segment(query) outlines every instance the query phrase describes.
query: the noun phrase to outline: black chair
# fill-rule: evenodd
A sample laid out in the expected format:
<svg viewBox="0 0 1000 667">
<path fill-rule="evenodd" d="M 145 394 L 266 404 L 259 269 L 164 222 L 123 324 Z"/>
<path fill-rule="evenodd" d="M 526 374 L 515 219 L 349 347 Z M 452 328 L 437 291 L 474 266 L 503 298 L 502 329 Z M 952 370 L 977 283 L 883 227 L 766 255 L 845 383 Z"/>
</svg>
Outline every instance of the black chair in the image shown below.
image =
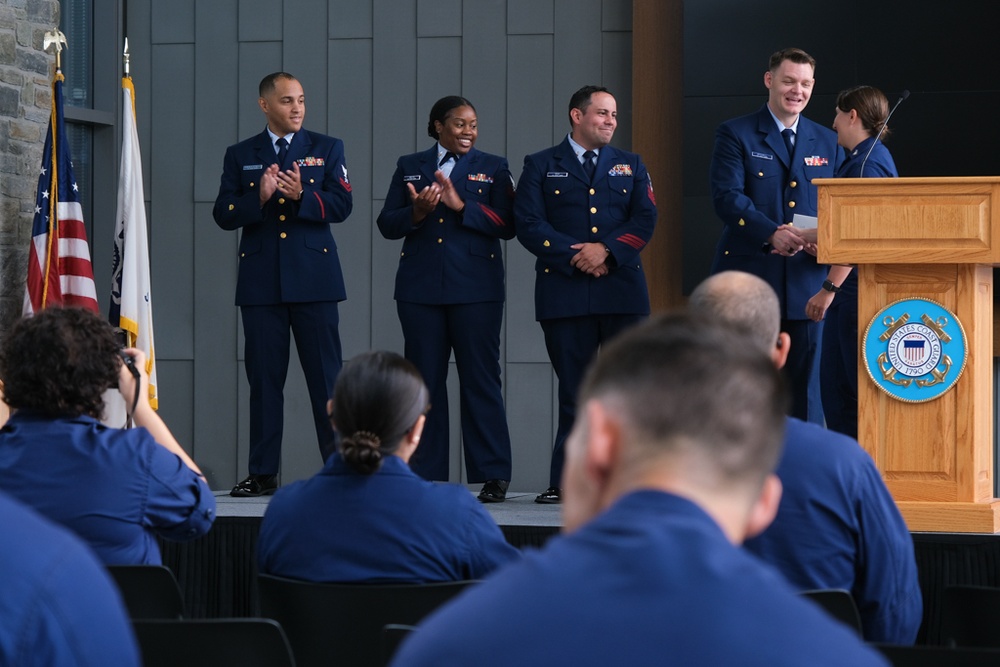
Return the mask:
<svg viewBox="0 0 1000 667">
<path fill-rule="evenodd" d="M 223 665 L 238 665 L 242 667 L 294 667 L 295 663 L 288 641 L 280 625 L 275 620 L 254 618 L 230 618 L 225 619 L 173 620 L 134 620 L 133 624 L 145 667 L 219 667 Z"/>
<path fill-rule="evenodd" d="M 390 663 L 392 658 L 404 640 L 413 632 L 417 630 L 416 626 L 400 624 L 388 624 L 382 628 L 381 643 L 382 661 L 386 666 Z"/>
<path fill-rule="evenodd" d="M 826 611 L 832 617 L 856 631 L 859 636 L 864 636 L 860 614 L 852 595 L 848 591 L 841 589 L 816 589 L 818 590 L 801 591 L 800 595 L 813 601 Z"/>
<path fill-rule="evenodd" d="M 1000 588 L 976 586 L 948 586 L 943 592 L 940 611 L 942 620 L 942 640 L 946 645 L 965 647 L 991 647 L 1000 648 Z"/>
<path fill-rule="evenodd" d="M 382 636 L 383 627 L 390 624 L 415 625 L 429 613 L 476 581 L 467 581 L 414 584 L 346 584 L 314 583 L 261 574 L 258 578 L 261 615 L 278 621 L 287 633 L 298 667 L 333 664 L 354 667 L 374 667 L 383 665 Z"/>
<path fill-rule="evenodd" d="M 894 667 L 983 667 L 1000 666 L 1000 649 L 984 648 L 956 648 L 920 645 L 916 646 L 901 646 L 881 644 L 871 645 L 885 655 Z"/>
<path fill-rule="evenodd" d="M 177 581 L 170 569 L 164 566 L 148 565 L 116 565 L 106 567 L 110 574 L 117 584 L 132 619 L 180 619 L 183 615 L 183 597 Z"/>
</svg>

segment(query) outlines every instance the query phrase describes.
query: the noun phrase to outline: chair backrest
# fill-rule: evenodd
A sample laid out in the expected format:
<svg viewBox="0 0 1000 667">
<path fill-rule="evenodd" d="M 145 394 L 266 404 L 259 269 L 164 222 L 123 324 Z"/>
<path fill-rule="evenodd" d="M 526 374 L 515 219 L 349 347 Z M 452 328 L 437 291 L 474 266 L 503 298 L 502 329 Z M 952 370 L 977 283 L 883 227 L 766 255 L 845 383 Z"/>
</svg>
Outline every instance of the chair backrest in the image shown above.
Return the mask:
<svg viewBox="0 0 1000 667">
<path fill-rule="evenodd" d="M 277 620 L 286 631 L 299 667 L 330 664 L 364 667 L 382 665 L 381 633 L 384 626 L 391 624 L 414 625 L 439 606 L 475 582 L 467 581 L 418 584 L 339 584 L 307 582 L 260 574 L 258 580 L 262 616 Z"/>
<path fill-rule="evenodd" d="M 841 589 L 816 589 L 818 590 L 801 591 L 800 595 L 809 599 L 816 603 L 835 619 L 855 630 L 859 636 L 863 636 L 863 629 L 859 611 L 853 597 L 848 591 Z"/>
<path fill-rule="evenodd" d="M 271 619 L 249 618 L 230 618 L 225 619 L 149 620 L 134 620 L 133 624 L 145 667 L 219 667 L 223 665 L 238 665 L 242 667 L 295 667 L 289 643 L 279 623 Z"/>
<path fill-rule="evenodd" d="M 1000 649 L 988 648 L 953 648 L 949 647 L 920 645 L 914 646 L 901 646 L 881 644 L 871 645 L 885 655 L 894 667 L 986 667 L 1000 665 Z"/>
<path fill-rule="evenodd" d="M 944 589 L 941 602 L 942 638 L 947 645 L 974 647 L 1000 647 L 1000 592 L 1000 588 L 973 586 L 949 586 Z"/>
<path fill-rule="evenodd" d="M 106 567 L 117 584 L 132 619 L 180 619 L 183 615 L 183 597 L 177 581 L 169 568 L 155 565 L 117 565 Z"/>
<path fill-rule="evenodd" d="M 387 665 L 390 663 L 392 658 L 404 640 L 413 632 L 417 630 L 416 626 L 401 624 L 388 624 L 382 628 L 381 644 L 382 664 Z"/>
</svg>

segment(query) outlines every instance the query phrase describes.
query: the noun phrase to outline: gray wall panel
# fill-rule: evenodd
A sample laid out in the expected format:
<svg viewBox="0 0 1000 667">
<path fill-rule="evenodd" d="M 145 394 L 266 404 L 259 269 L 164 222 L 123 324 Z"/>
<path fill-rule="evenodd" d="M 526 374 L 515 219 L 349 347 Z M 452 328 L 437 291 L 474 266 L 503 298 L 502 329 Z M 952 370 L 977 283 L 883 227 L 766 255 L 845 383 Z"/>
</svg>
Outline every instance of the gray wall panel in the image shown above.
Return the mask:
<svg viewBox="0 0 1000 667">
<path fill-rule="evenodd" d="M 551 34 L 554 30 L 554 7 L 553 0 L 507 0 L 508 35 L 529 34 Z"/>
<path fill-rule="evenodd" d="M 330 39 L 345 38 L 372 38 L 372 25 L 373 11 L 372 0 L 329 0 L 329 35 Z"/>
<path fill-rule="evenodd" d="M 197 299 L 194 304 L 194 358 L 198 360 L 193 371 L 193 386 L 187 393 L 193 397 L 194 444 L 199 466 L 213 474 L 208 480 L 212 488 L 227 488 L 243 477 L 237 465 L 238 431 L 238 392 L 240 368 L 237 355 L 239 320 L 238 310 L 233 304 L 238 264 L 238 234 L 220 229 L 212 219 L 212 204 L 207 202 L 195 205 L 194 254 Z"/>
<path fill-rule="evenodd" d="M 158 413 L 178 442 L 194 459 L 206 474 L 210 487 L 217 488 L 212 483 L 212 477 L 208 476 L 210 471 L 206 469 L 200 459 L 206 452 L 194 446 L 193 405 L 193 397 L 190 391 L 193 379 L 193 362 L 189 360 L 173 360 L 157 359 L 158 396 L 159 402 Z"/>
<path fill-rule="evenodd" d="M 463 11 L 462 0 L 417 0 L 417 21 L 416 32 L 418 37 L 451 36 L 462 36 Z"/>
<path fill-rule="evenodd" d="M 631 33 L 633 17 L 632 10 L 632 0 L 602 0 L 602 21 L 601 26 L 603 31 L 619 31 Z"/>
<path fill-rule="evenodd" d="M 150 146 L 151 127 L 152 59 L 151 49 L 152 35 L 152 8 L 146 3 L 131 3 L 127 15 L 126 33 L 129 39 L 130 67 L 135 93 L 137 132 L 139 137 L 142 159 L 144 195 L 149 200 L 151 189 L 151 162 L 149 152 L 146 148 Z"/>
<path fill-rule="evenodd" d="M 519 364 L 508 364 L 506 376 L 506 405 L 512 445 L 513 464 L 512 487 L 519 490 L 533 490 L 540 491 L 548 487 L 552 444 L 555 432 L 552 426 L 552 398 L 554 389 L 553 376 L 550 366 L 546 363 L 523 363 Z"/>
<path fill-rule="evenodd" d="M 196 8 L 195 79 L 195 123 L 193 176 L 195 200 L 201 202 L 214 202 L 218 192 L 225 149 L 239 140 L 234 122 L 219 122 L 219 118 L 236 119 L 239 106 L 237 25 L 235 19 L 238 0 L 218 0 L 199 3 Z"/>
<path fill-rule="evenodd" d="M 553 121 L 556 132 L 552 139 L 559 142 L 569 129 L 567 110 L 568 101 L 574 92 L 584 85 L 601 85 L 602 65 L 601 0 L 556 0 L 555 7 L 554 58 L 554 84 L 551 90 L 555 101 Z"/>
<path fill-rule="evenodd" d="M 152 79 L 159 81 L 171 81 L 170 87 L 154 87 L 150 102 L 152 109 L 150 219 L 153 241 L 151 245 L 151 291 L 155 297 L 156 327 L 155 334 L 159 359 L 191 359 L 193 355 L 193 305 L 194 299 L 193 258 L 194 200 L 190 165 L 194 163 L 194 108 L 176 105 L 176 99 L 194 99 L 194 45 L 154 45 L 152 53 Z"/>
<path fill-rule="evenodd" d="M 282 69 L 296 76 L 303 86 L 306 99 L 306 109 L 305 128 L 330 135 L 327 124 L 328 50 L 326 5 L 313 0 L 284 0 L 284 32 Z"/>
<path fill-rule="evenodd" d="M 476 105 L 480 128 L 480 135 L 476 144 L 479 149 L 499 155 L 506 155 L 506 110 L 507 64 L 506 8 L 504 0 L 467 0 L 464 5 L 462 49 L 462 94 Z"/>
<path fill-rule="evenodd" d="M 266 124 L 266 120 L 258 104 L 259 94 L 259 84 L 262 78 L 268 74 L 282 69 L 282 54 L 280 41 L 272 42 L 242 42 L 239 46 L 238 73 L 237 77 L 238 85 L 237 140 L 242 140 L 263 131 Z M 221 176 L 222 158 L 221 154 L 218 159 L 218 169 Z M 210 109 L 204 111 L 211 113 Z"/>
<path fill-rule="evenodd" d="M 267 41 L 280 41 L 282 37 L 283 20 L 282 11 L 282 2 L 273 0 L 239 0 L 238 16 L 239 38 L 240 42 Z"/>
<path fill-rule="evenodd" d="M 604 55 L 602 59 L 602 85 L 610 89 L 616 99 L 618 114 L 618 125 L 612 142 L 614 146 L 627 150 L 631 150 L 632 124 L 632 87 L 631 56 L 632 38 L 631 33 L 619 32 L 604 32 L 602 38 Z"/>
<path fill-rule="evenodd" d="M 422 37 L 417 40 L 417 58 L 419 63 L 435 63 L 434 67 L 420 67 L 417 72 L 417 85 L 416 112 L 410 122 L 415 123 L 416 150 L 424 150 L 433 143 L 427 132 L 427 128 L 430 109 L 437 100 L 448 95 L 461 95 L 462 65 L 462 42 L 460 38 L 446 37 L 436 38 Z"/>
<path fill-rule="evenodd" d="M 371 229 L 374 219 L 372 211 L 373 186 L 372 179 L 372 39 L 341 39 L 329 41 L 329 132 L 344 141 L 354 203 L 353 213 L 345 223 L 333 227 L 337 242 L 348 295 L 348 300 L 340 305 L 341 335 L 345 358 L 370 348 L 372 337 L 372 241 Z"/>
<path fill-rule="evenodd" d="M 151 2 L 151 44 L 192 43 L 195 38 L 194 0 L 174 0 L 170 2 Z"/>
<path fill-rule="evenodd" d="M 416 94 L 417 66 L 417 42 L 414 31 L 416 16 L 416 4 L 414 0 L 403 2 L 396 0 L 376 0 L 373 51 L 373 121 L 378 130 L 373 136 L 373 182 L 388 185 L 398 155 L 414 152 L 418 144 L 413 121 L 417 115 Z M 384 190 L 376 189 L 377 196 L 382 196 Z"/>
</svg>

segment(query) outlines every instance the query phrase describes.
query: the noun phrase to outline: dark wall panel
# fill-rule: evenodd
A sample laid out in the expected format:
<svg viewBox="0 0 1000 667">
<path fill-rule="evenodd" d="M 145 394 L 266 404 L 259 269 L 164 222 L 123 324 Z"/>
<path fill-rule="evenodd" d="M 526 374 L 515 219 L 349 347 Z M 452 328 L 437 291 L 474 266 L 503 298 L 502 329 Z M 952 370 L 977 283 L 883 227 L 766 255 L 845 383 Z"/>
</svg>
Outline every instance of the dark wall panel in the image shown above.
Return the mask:
<svg viewBox="0 0 1000 667">
<path fill-rule="evenodd" d="M 372 38 L 373 11 L 373 0 L 329 0 L 329 39 L 354 38 Z"/>
<path fill-rule="evenodd" d="M 334 134 L 327 126 L 327 91 L 329 79 L 327 52 L 328 47 L 327 32 L 326 4 L 308 0 L 285 0 L 283 16 L 284 31 L 283 36 L 282 70 L 291 73 L 299 79 L 304 89 L 306 100 L 306 127 L 313 131 Z M 347 68 L 354 64 L 344 63 Z"/>
<path fill-rule="evenodd" d="M 194 121 L 195 132 L 193 146 L 195 157 L 193 165 L 195 201 L 213 203 L 218 193 L 225 149 L 239 140 L 234 122 L 219 123 L 220 118 L 235 119 L 240 105 L 238 78 L 238 47 L 236 22 L 232 20 L 238 8 L 238 0 L 218 0 L 199 3 L 196 8 L 195 77 L 195 97 L 197 109 L 211 109 L 213 113 L 196 113 Z M 209 212 L 209 218 L 200 222 L 214 225 Z"/>
</svg>

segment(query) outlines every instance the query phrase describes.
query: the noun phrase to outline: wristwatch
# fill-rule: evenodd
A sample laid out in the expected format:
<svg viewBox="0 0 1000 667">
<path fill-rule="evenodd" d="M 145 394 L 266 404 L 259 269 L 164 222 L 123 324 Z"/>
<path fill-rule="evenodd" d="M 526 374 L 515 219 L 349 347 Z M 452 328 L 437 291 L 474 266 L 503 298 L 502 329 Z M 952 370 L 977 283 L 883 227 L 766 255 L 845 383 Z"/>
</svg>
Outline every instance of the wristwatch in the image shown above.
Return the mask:
<svg viewBox="0 0 1000 667">
<path fill-rule="evenodd" d="M 837 293 L 841 292 L 841 287 L 833 284 L 830 280 L 825 280 L 822 285 L 822 289 L 832 293 Z"/>
</svg>

